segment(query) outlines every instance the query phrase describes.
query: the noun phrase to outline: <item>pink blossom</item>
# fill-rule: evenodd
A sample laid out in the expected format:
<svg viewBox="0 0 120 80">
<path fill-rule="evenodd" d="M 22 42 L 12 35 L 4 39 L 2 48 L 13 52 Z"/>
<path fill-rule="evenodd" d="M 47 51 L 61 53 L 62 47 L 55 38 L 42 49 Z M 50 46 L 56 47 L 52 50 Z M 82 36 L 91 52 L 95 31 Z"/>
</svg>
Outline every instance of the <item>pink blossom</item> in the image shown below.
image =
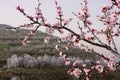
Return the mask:
<svg viewBox="0 0 120 80">
<path fill-rule="evenodd" d="M 80 39 L 85 39 L 85 33 L 83 31 L 80 35 Z"/>
<path fill-rule="evenodd" d="M 42 15 L 36 15 L 35 18 L 39 19 L 43 17 Z"/>
<path fill-rule="evenodd" d="M 69 75 L 73 75 L 73 69 L 69 69 L 68 72 Z"/>
<path fill-rule="evenodd" d="M 84 68 L 83 70 L 87 76 L 89 73 L 90 69 Z"/>
<path fill-rule="evenodd" d="M 26 45 L 26 40 L 23 40 L 21 41 L 23 45 Z"/>
<path fill-rule="evenodd" d="M 67 51 L 69 49 L 66 45 L 65 48 Z"/>
<path fill-rule="evenodd" d="M 81 73 L 83 72 L 78 68 L 75 68 L 73 71 L 74 76 L 77 78 L 79 78 Z"/>
<path fill-rule="evenodd" d="M 59 21 L 54 24 L 52 25 L 58 27 L 60 26 L 60 22 Z"/>
<path fill-rule="evenodd" d="M 107 65 L 108 66 L 110 70 L 115 70 L 116 69 L 115 65 L 115 61 L 114 60 L 115 57 L 116 56 L 112 55 L 108 57 L 110 58 L 110 59 Z"/>
<path fill-rule="evenodd" d="M 31 43 L 31 41 L 27 40 L 26 44 L 27 43 Z"/>
<path fill-rule="evenodd" d="M 20 10 L 20 6 L 19 5 L 15 7 L 17 8 L 15 9 Z"/>
<path fill-rule="evenodd" d="M 59 14 L 61 11 L 61 7 L 59 6 L 56 7 L 58 12 Z"/>
<path fill-rule="evenodd" d="M 17 6 L 16 9 L 20 11 L 22 13 L 24 13 L 24 9 L 23 9 L 19 6 Z"/>
<path fill-rule="evenodd" d="M 88 75 L 86 78 L 85 76 L 85 80 L 89 80 Z"/>
<path fill-rule="evenodd" d="M 31 36 L 35 35 L 35 32 L 34 31 L 30 31 L 30 35 L 33 35 Z"/>
<path fill-rule="evenodd" d="M 55 49 L 59 51 L 60 49 L 58 45 L 57 46 L 56 44 Z"/>
<path fill-rule="evenodd" d="M 89 20 L 87 20 L 86 23 L 88 26 L 92 25 L 92 22 Z"/>
<path fill-rule="evenodd" d="M 98 64 L 100 64 L 100 61 L 95 62 Z"/>
<path fill-rule="evenodd" d="M 51 26 L 51 24 L 50 23 L 46 21 L 45 24 L 45 26 Z"/>
<path fill-rule="evenodd" d="M 29 38 L 27 35 L 24 39 L 24 40 L 28 40 Z"/>
<path fill-rule="evenodd" d="M 115 70 L 116 69 L 115 64 L 115 62 L 111 61 L 109 61 L 108 64 L 109 69 L 111 70 Z"/>
<path fill-rule="evenodd" d="M 120 8 L 120 0 L 116 0 L 118 8 Z"/>
<path fill-rule="evenodd" d="M 59 55 L 62 57 L 63 55 L 64 54 L 60 51 Z"/>
<path fill-rule="evenodd" d="M 64 25 L 70 24 L 68 23 L 73 20 L 72 19 L 72 18 L 68 18 L 70 19 L 64 20 Z"/>
<path fill-rule="evenodd" d="M 113 27 L 116 25 L 118 18 L 117 17 L 112 18 L 114 19 L 110 19 L 110 26 L 114 26 Z"/>
<path fill-rule="evenodd" d="M 44 40 L 45 43 L 48 43 L 50 38 L 48 35 Z"/>
<path fill-rule="evenodd" d="M 81 65 L 83 66 L 83 68 L 87 67 L 86 64 Z"/>
<path fill-rule="evenodd" d="M 51 26 L 50 28 L 46 28 L 46 32 L 48 35 L 52 35 L 53 32 L 54 34 L 54 30 Z"/>
<path fill-rule="evenodd" d="M 110 8 L 109 6 L 104 6 L 106 5 L 103 6 L 101 11 L 104 12 L 106 12 L 111 9 Z"/>
<path fill-rule="evenodd" d="M 73 67 L 77 67 L 79 63 L 79 61 L 77 60 L 73 63 Z"/>
<path fill-rule="evenodd" d="M 78 17 L 80 21 L 81 19 L 82 21 L 83 17 L 79 11 L 77 15 L 77 17 Z"/>
<path fill-rule="evenodd" d="M 82 11 L 85 13 L 89 12 L 88 11 L 88 7 L 87 6 L 83 6 L 85 7 L 82 7 Z"/>
<path fill-rule="evenodd" d="M 60 6 L 55 7 L 57 8 L 58 17 L 59 15 L 60 17 L 64 15 L 63 14 L 62 10 Z"/>
<path fill-rule="evenodd" d="M 104 69 L 104 67 L 100 64 L 98 65 L 96 65 L 95 69 L 97 69 L 99 73 L 102 73 Z"/>
<path fill-rule="evenodd" d="M 69 66 L 71 64 L 70 60 L 66 60 L 65 63 L 66 66 Z"/>
<path fill-rule="evenodd" d="M 86 75 L 88 75 L 90 71 L 91 70 L 87 68 L 86 64 L 81 65 L 83 66 L 83 71 L 84 71 Z"/>
<path fill-rule="evenodd" d="M 66 54 L 63 54 L 62 58 L 63 57 L 66 61 Z"/>
<path fill-rule="evenodd" d="M 79 41 L 79 37 L 75 36 L 73 39 L 73 41 L 74 43 L 78 43 Z"/>
<path fill-rule="evenodd" d="M 115 59 L 115 55 L 111 55 L 110 54 L 109 59 L 113 61 Z"/>
<path fill-rule="evenodd" d="M 38 15 L 41 15 L 42 13 L 40 9 L 36 9 L 36 13 L 34 14 Z"/>
</svg>

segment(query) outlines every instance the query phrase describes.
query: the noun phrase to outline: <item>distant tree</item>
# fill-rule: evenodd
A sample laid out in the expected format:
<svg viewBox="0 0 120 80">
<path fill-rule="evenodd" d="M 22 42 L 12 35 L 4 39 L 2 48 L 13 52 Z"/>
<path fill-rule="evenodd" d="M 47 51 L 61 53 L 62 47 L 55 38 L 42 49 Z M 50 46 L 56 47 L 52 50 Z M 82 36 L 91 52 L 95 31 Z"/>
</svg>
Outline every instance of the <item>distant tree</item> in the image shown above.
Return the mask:
<svg viewBox="0 0 120 80">
<path fill-rule="evenodd" d="M 69 49 L 70 46 L 78 45 L 79 48 L 82 48 L 86 50 L 86 51 L 90 51 L 95 53 L 99 56 L 101 57 L 101 61 L 97 61 L 90 67 L 89 67 L 85 64 L 84 63 L 82 68 L 79 68 L 77 65 L 77 61 L 76 61 L 72 64 L 67 56 L 67 55 L 62 52 L 62 48 L 59 45 L 59 44 L 54 47 L 59 51 L 59 55 L 64 59 L 66 65 L 69 66 L 70 64 L 74 65 L 68 70 L 68 72 L 70 75 L 74 75 L 76 78 L 80 78 L 82 73 L 83 74 L 85 75 L 84 80 L 89 80 L 89 77 L 95 74 L 100 74 L 98 75 L 102 76 L 112 70 L 115 70 L 120 64 L 120 60 L 119 62 L 115 62 L 114 58 L 120 58 L 120 53 L 116 45 L 115 39 L 116 37 L 120 37 L 120 0 L 110 0 L 111 4 L 112 5 L 107 6 L 103 6 L 101 10 L 102 14 L 98 16 L 97 17 L 99 21 L 103 23 L 104 28 L 99 30 L 96 28 L 92 26 L 92 20 L 90 20 L 90 16 L 91 17 L 89 13 L 88 1 L 87 0 L 83 0 L 83 3 L 81 3 L 81 11 L 77 12 L 72 12 L 73 15 L 77 18 L 78 18 L 78 22 L 76 22 L 79 29 L 79 33 L 71 29 L 68 26 L 72 20 L 75 20 L 72 18 L 66 18 L 64 17 L 62 9 L 57 0 L 54 0 L 56 7 L 57 15 L 56 20 L 57 18 L 57 22 L 51 23 L 48 21 L 47 20 L 43 14 L 41 8 L 40 8 L 42 5 L 40 1 L 38 0 L 38 4 L 36 8 L 35 9 L 35 16 L 31 16 L 27 14 L 26 13 L 24 9 L 19 6 L 16 7 L 18 11 L 19 11 L 27 18 L 31 21 L 30 23 L 26 24 L 20 25 L 20 27 L 34 27 L 35 29 L 30 31 L 30 33 L 26 36 L 22 42 L 24 44 L 26 44 L 31 36 L 34 36 L 36 31 L 42 26 L 46 27 L 46 31 L 48 34 L 44 40 L 44 41 L 46 45 L 49 41 L 51 37 L 52 33 L 54 33 L 54 30 L 56 30 L 63 34 L 65 30 L 69 32 L 68 36 L 64 37 L 57 41 L 60 43 L 61 42 L 66 42 L 65 50 L 66 49 L 70 50 Z M 109 52 L 113 54 L 108 56 L 110 57 L 105 57 L 104 55 L 105 53 L 101 51 L 101 54 L 94 50 L 96 49 L 90 47 L 85 44 L 84 43 L 84 42 L 92 45 L 95 46 L 108 50 Z M 106 39 L 104 40 L 99 36 L 101 36 Z M 105 62 L 106 66 L 102 65 L 103 62 L 104 64 Z M 95 70 L 97 71 L 93 73 L 93 70 Z"/>
</svg>

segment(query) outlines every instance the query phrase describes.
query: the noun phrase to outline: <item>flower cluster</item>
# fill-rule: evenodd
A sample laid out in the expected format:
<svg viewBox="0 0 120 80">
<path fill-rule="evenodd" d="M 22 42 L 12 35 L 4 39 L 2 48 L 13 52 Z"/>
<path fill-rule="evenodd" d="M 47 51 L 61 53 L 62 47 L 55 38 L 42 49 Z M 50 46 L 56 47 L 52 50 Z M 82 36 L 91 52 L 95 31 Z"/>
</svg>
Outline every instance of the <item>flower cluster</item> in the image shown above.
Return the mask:
<svg viewBox="0 0 120 80">
<path fill-rule="evenodd" d="M 101 11 L 105 13 L 106 12 L 109 10 L 110 10 L 110 6 L 104 6 L 106 5 L 103 6 Z"/>
<path fill-rule="evenodd" d="M 85 75 L 84 80 L 89 80 L 89 78 L 92 74 L 92 70 L 97 70 L 98 73 L 95 74 L 101 74 L 106 73 L 112 70 L 115 70 L 118 65 L 119 67 L 120 63 L 120 62 L 115 63 L 114 58 L 120 56 L 119 51 L 116 45 L 115 38 L 113 37 L 120 37 L 120 24 L 119 20 L 120 12 L 120 0 L 111 0 L 112 5 L 106 6 L 106 5 L 102 7 L 101 11 L 103 14 L 99 16 L 98 17 L 99 21 L 102 22 L 104 27 L 102 29 L 98 30 L 94 28 L 90 19 L 91 15 L 90 17 L 88 6 L 88 2 L 87 0 L 83 0 L 83 3 L 81 3 L 82 7 L 79 12 L 75 13 L 73 11 L 73 14 L 80 20 L 76 23 L 78 23 L 79 32 L 78 33 L 68 27 L 68 26 L 73 19 L 74 18 L 64 18 L 63 15 L 62 7 L 59 5 L 57 0 L 54 0 L 56 6 L 57 14 L 58 16 L 56 17 L 57 21 L 56 22 L 52 24 L 47 21 L 43 15 L 42 11 L 40 8 L 41 3 L 39 3 L 39 0 L 38 1 L 38 5 L 36 9 L 35 7 L 35 16 L 31 16 L 26 14 L 24 10 L 19 6 L 16 7 L 17 9 L 18 10 L 32 22 L 30 23 L 22 25 L 20 26 L 23 27 L 31 27 L 31 26 L 35 27 L 35 29 L 30 31 L 30 32 L 25 38 L 22 42 L 24 44 L 28 43 L 29 38 L 32 36 L 34 36 L 35 33 L 38 29 L 41 26 L 45 27 L 48 34 L 48 35 L 44 40 L 45 43 L 48 43 L 53 32 L 56 30 L 63 34 L 64 30 L 68 31 L 69 32 L 68 36 L 65 37 L 60 39 L 59 43 L 62 42 L 63 42 L 67 45 L 64 46 L 65 49 L 69 50 L 69 47 L 72 46 L 76 46 L 81 49 L 85 49 L 86 52 L 89 51 L 94 53 L 100 57 L 101 57 L 100 62 L 99 60 L 92 62 L 95 64 L 88 67 L 84 60 L 81 65 L 82 65 L 81 69 L 79 68 L 80 62 L 79 60 L 71 60 L 63 51 L 62 53 L 62 48 L 58 45 L 60 44 L 56 44 L 55 49 L 59 52 L 59 56 L 63 59 L 64 65 L 69 66 L 70 66 L 70 68 L 68 72 L 70 75 L 74 75 L 77 78 L 81 78 L 79 77 L 83 74 Z M 108 58 L 101 54 L 100 54 L 94 50 L 96 49 L 90 47 L 86 44 L 84 44 L 84 42 L 89 44 L 95 46 L 105 49 L 109 51 L 113 54 L 115 54 L 115 55 Z M 23 57 L 25 58 L 27 62 L 28 63 L 24 62 L 27 66 L 33 67 L 33 64 L 36 65 L 36 62 L 41 62 L 43 58 L 41 60 L 41 57 L 37 58 L 34 58 L 28 55 L 27 55 Z M 23 62 L 24 60 L 20 58 L 20 60 L 19 60 L 17 56 L 12 56 L 14 57 L 9 58 L 7 62 L 8 62 L 8 69 L 12 64 L 12 67 L 14 67 L 18 66 L 21 59 Z M 50 61 L 55 64 L 59 64 L 60 63 L 56 62 L 56 58 L 48 59 L 48 57 L 46 57 L 44 63 L 48 62 L 46 60 L 47 58 L 49 62 Z M 101 39 L 100 37 L 106 38 L 104 39 L 106 40 Z"/>
<path fill-rule="evenodd" d="M 120 8 L 120 0 L 110 0 L 112 4 L 118 6 L 116 7 Z"/>
<path fill-rule="evenodd" d="M 82 6 L 81 10 L 83 11 L 81 12 L 77 12 L 79 13 L 75 14 L 78 18 L 78 19 L 84 23 L 84 27 L 87 27 L 93 24 L 92 23 L 90 20 L 87 19 L 91 16 L 90 15 L 88 11 L 88 7 L 87 4 L 88 4 L 87 0 L 84 0 L 84 6 Z"/>
<path fill-rule="evenodd" d="M 63 16 L 63 12 L 62 11 L 61 6 L 59 6 L 57 0 L 54 0 L 55 2 L 56 7 L 58 16 L 61 18 Z"/>
<path fill-rule="evenodd" d="M 78 66 L 82 66 L 80 65 L 84 63 L 82 62 L 84 62 L 89 65 L 92 65 L 90 63 L 92 62 L 90 60 L 86 60 L 84 61 L 77 57 L 72 57 L 70 56 L 68 57 L 69 59 L 68 63 L 67 61 L 65 62 L 62 57 L 51 56 L 46 55 L 42 56 L 34 57 L 28 54 L 23 54 L 25 55 L 18 56 L 15 54 L 13 55 L 9 58 L 7 60 L 7 68 L 11 68 L 22 67 L 28 67 L 32 68 L 33 67 L 48 66 L 54 66 L 59 67 L 66 66 L 67 64 L 67 66 L 71 64 L 69 62 L 76 64 L 74 63 L 77 59 L 78 62 L 77 63 Z M 62 56 L 62 54 L 60 55 Z"/>
<path fill-rule="evenodd" d="M 98 17 L 101 22 L 105 24 L 103 25 L 107 26 L 103 29 L 101 29 L 101 33 L 105 35 L 106 37 L 106 41 L 107 41 L 109 45 L 113 44 L 115 49 L 116 49 L 116 47 L 115 43 L 113 39 L 113 36 L 117 36 L 118 38 L 119 34 L 119 31 L 118 33 L 119 27 L 118 23 L 119 25 L 118 19 L 119 21 L 118 17 L 119 19 L 119 12 L 118 12 L 112 8 L 114 8 L 114 6 L 103 6 L 101 11 L 103 12 L 103 15 L 99 16 Z M 115 5 L 117 5 L 118 4 L 118 0 L 111 0 L 111 2 Z"/>
</svg>

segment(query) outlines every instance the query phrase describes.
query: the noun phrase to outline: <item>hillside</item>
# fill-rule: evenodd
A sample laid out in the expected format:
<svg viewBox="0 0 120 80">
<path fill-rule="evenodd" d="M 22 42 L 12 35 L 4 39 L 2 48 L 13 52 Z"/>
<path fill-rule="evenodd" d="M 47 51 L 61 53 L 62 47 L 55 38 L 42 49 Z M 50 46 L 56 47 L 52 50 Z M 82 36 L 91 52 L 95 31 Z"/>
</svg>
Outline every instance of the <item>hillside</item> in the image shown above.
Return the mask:
<svg viewBox="0 0 120 80">
<path fill-rule="evenodd" d="M 39 31 L 34 36 L 30 38 L 31 43 L 30 43 L 26 45 L 22 45 L 21 42 L 24 38 L 29 32 L 29 30 L 25 29 L 17 29 L 17 32 L 16 32 L 9 30 L 5 30 L 5 28 L 12 28 L 14 27 L 4 24 L 0 24 L 0 80 L 76 80 L 76 78 L 67 74 L 68 67 L 61 65 L 63 66 L 59 66 L 60 64 L 64 64 L 64 63 L 63 59 L 59 58 L 58 53 L 54 48 L 57 43 L 56 41 L 58 38 L 59 37 L 52 36 L 51 40 L 50 40 L 49 44 L 44 44 L 44 39 L 47 35 L 46 33 Z M 63 53 L 65 53 L 73 60 L 78 59 L 78 58 L 82 60 L 87 59 L 93 61 L 97 61 L 95 60 L 99 58 L 94 53 L 86 52 L 85 51 L 78 48 L 72 47 L 68 50 L 62 49 Z M 103 76 L 96 75 L 90 78 L 92 80 L 119 80 L 120 72 L 120 68 L 117 69 L 117 70 L 113 72 L 109 72 L 109 73 Z M 13 65 L 9 68 L 7 67 L 8 65 L 7 63 L 9 58 L 10 59 L 12 60 L 13 57 L 13 62 L 10 62 L 13 64 L 14 60 L 13 55 L 15 58 L 16 54 L 18 58 L 22 57 L 22 62 L 20 62 L 19 60 L 19 66 L 16 62 L 17 67 L 13 67 L 16 65 Z M 24 62 L 25 55 L 29 56 L 30 60 L 27 60 L 27 66 L 31 60 L 36 60 L 36 59 L 41 63 L 36 63 L 38 64 L 34 67 L 30 67 L 30 66 L 34 64 L 35 63 L 30 64 L 29 67 L 26 67 L 25 68 L 26 59 Z M 59 45 L 62 46 L 66 45 L 63 43 Z M 78 80 L 83 80 L 83 79 L 82 75 L 81 78 Z M 40 60 L 38 60 L 39 57 Z M 59 65 L 57 66 L 54 65 Z M 59 62 L 61 63 L 58 63 Z M 21 64 L 22 63 L 22 66 Z"/>
<path fill-rule="evenodd" d="M 29 54 L 30 56 L 31 57 L 35 59 L 35 58 L 40 56 L 49 55 L 50 57 L 51 58 L 56 60 L 57 57 L 59 57 L 58 52 L 59 51 L 55 50 L 55 45 L 57 44 L 56 39 L 57 41 L 58 37 L 52 36 L 51 40 L 50 40 L 49 44 L 45 44 L 44 42 L 44 38 L 48 35 L 46 33 L 39 31 L 34 36 L 30 38 L 31 43 L 27 44 L 28 45 L 23 45 L 21 44 L 21 40 L 23 40 L 25 36 L 29 33 L 29 30 L 25 29 L 17 29 L 17 32 L 16 32 L 9 30 L 5 30 L 6 26 L 7 28 L 11 28 L 13 27 L 8 25 L 2 24 L 0 24 L 0 64 L 0 79 L 5 80 L 9 80 L 13 77 L 16 76 L 21 76 L 21 80 L 34 80 L 32 79 L 39 80 L 56 80 L 57 77 L 58 79 L 59 80 L 75 80 L 73 79 L 75 78 L 70 76 L 66 73 L 68 69 L 65 67 L 51 67 L 47 65 L 44 65 L 44 67 L 30 68 L 26 68 L 22 67 L 7 69 L 6 68 L 7 59 L 11 57 L 12 55 L 17 54 L 15 55 L 20 56 L 25 54 Z M 63 49 L 63 53 L 65 53 L 69 56 L 74 56 L 70 59 L 80 58 L 81 59 L 88 59 L 94 61 L 96 59 L 96 55 L 94 53 L 86 52 L 83 50 L 77 48 L 71 47 L 69 50 Z M 66 44 L 62 43 L 61 46 L 63 46 Z M 48 77 L 47 78 L 44 76 L 48 75 Z M 54 72 L 53 70 L 54 68 Z M 52 56 L 54 57 L 51 57 Z M 42 58 L 43 60 L 43 57 Z M 49 67 L 46 67 L 47 66 Z"/>
<path fill-rule="evenodd" d="M 29 30 L 25 29 L 17 29 L 17 32 L 15 32 L 11 30 L 6 30 L 6 28 L 10 28 L 9 29 L 14 27 L 8 25 L 2 24 L 0 24 L 0 45 L 7 44 L 12 45 L 10 46 L 14 46 L 21 45 L 21 40 L 23 40 L 25 36 L 29 33 Z M 29 40 L 32 41 L 31 44 L 34 45 L 43 43 L 43 40 L 47 35 L 46 33 L 38 31 L 39 32 L 36 32 L 35 36 L 34 36 Z M 56 37 L 52 37 L 52 40 L 55 40 Z M 41 40 L 42 42 L 40 42 Z"/>
<path fill-rule="evenodd" d="M 1 54 L 0 57 L 2 57 L 2 54 L 5 58 L 5 56 L 10 57 L 9 55 L 18 54 L 18 55 L 21 54 L 29 54 L 34 56 L 38 55 L 42 55 L 46 54 L 51 55 L 59 55 L 57 54 L 58 52 L 54 49 L 56 48 L 54 48 L 57 43 L 56 41 L 58 38 L 54 36 L 53 35 L 49 43 L 50 44 L 46 44 L 44 43 L 44 39 L 47 35 L 46 33 L 39 31 L 36 32 L 35 36 L 31 37 L 30 40 L 32 42 L 26 45 L 22 45 L 21 42 L 24 38 L 29 32 L 29 30 L 23 29 L 17 29 L 17 32 L 16 32 L 9 30 L 5 30 L 6 26 L 7 28 L 11 28 L 13 27 L 8 25 L 2 24 L 0 24 L 0 46 L 1 46 L 0 48 L 5 47 L 8 49 L 0 49 L 1 53 L 0 51 Z M 70 50 L 67 50 L 63 49 L 63 51 L 69 55 L 80 56 L 81 58 L 83 58 L 81 57 L 86 55 L 86 57 L 90 58 L 90 56 L 95 56 L 91 54 L 89 55 L 88 53 L 84 52 L 84 50 L 81 50 L 77 49 L 76 51 L 76 48 L 70 48 Z M 83 55 L 83 53 L 87 53 L 86 54 Z M 6 54 L 3 55 L 3 53 L 4 53 Z M 63 45 L 65 44 L 60 44 Z M 74 55 L 73 53 L 74 51 Z"/>
</svg>

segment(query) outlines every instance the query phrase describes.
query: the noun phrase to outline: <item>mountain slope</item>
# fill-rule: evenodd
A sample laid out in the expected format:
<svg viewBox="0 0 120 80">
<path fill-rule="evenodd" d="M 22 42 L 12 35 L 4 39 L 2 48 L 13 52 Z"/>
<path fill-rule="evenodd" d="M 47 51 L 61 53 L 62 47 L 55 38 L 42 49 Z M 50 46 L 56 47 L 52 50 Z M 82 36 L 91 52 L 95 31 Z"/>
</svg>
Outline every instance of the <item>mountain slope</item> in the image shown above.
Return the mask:
<svg viewBox="0 0 120 80">
<path fill-rule="evenodd" d="M 21 44 L 21 40 L 23 40 L 25 36 L 29 33 L 29 30 L 25 29 L 18 29 L 17 32 L 16 32 L 9 30 L 6 31 L 5 28 L 12 28 L 11 26 L 3 24 L 0 24 L 0 79 L 3 80 L 12 80 L 12 77 L 17 76 L 21 77 L 21 80 L 55 80 L 74 80 L 74 78 L 73 78 L 67 74 L 68 66 L 67 68 L 65 67 L 48 67 L 30 68 L 18 67 L 14 69 L 15 68 L 7 69 L 5 66 L 7 62 L 6 62 L 9 57 L 10 60 L 10 57 L 14 54 L 21 56 L 25 54 L 28 54 L 34 57 L 37 57 L 45 55 L 45 54 L 50 56 L 57 57 L 59 52 L 55 49 L 55 45 L 57 44 L 56 40 L 58 39 L 57 37 L 53 36 L 52 37 L 49 44 L 45 44 L 44 42 L 44 38 L 48 35 L 47 34 L 39 31 L 34 36 L 30 38 L 31 43 L 27 44 L 28 45 L 23 45 Z M 95 62 L 96 56 L 94 53 L 86 52 L 85 51 L 78 48 L 71 47 L 69 50 L 67 50 L 64 48 L 62 49 L 63 53 L 67 54 L 68 57 L 72 56 L 74 60 L 74 58 L 79 58 L 84 60 L 85 59 L 89 59 Z M 59 45 L 62 46 L 66 45 L 63 43 Z M 47 78 L 46 76 L 47 74 Z"/>
<path fill-rule="evenodd" d="M 25 29 L 17 29 L 17 32 L 16 32 L 9 30 L 5 30 L 6 26 L 7 28 L 11 28 L 13 27 L 8 25 L 2 24 L 0 24 L 0 48 L 3 47 L 3 48 L 6 47 L 5 49 L 1 50 L 0 51 L 0 58 L 3 59 L 4 57 L 4 60 L 8 58 L 8 57 L 12 57 L 10 56 L 14 54 L 20 55 L 25 54 L 29 54 L 33 56 L 37 56 L 46 54 L 54 56 L 58 56 L 58 53 L 60 52 L 56 51 L 55 46 L 57 44 L 56 40 L 58 39 L 57 37 L 53 36 L 52 37 L 49 44 L 45 44 L 44 42 L 44 38 L 48 35 L 46 33 L 39 31 L 36 32 L 35 36 L 32 36 L 30 39 L 31 43 L 30 43 L 26 45 L 22 45 L 21 42 L 24 38 L 29 32 L 29 30 Z M 69 56 L 74 56 L 82 58 L 82 59 L 86 58 L 91 59 L 95 58 L 95 57 L 94 53 L 89 54 L 91 53 L 89 51 L 89 53 L 77 48 L 70 48 L 69 50 L 63 49 L 64 50 L 61 50 Z M 61 44 L 61 46 L 65 45 L 66 44 Z"/>
</svg>

